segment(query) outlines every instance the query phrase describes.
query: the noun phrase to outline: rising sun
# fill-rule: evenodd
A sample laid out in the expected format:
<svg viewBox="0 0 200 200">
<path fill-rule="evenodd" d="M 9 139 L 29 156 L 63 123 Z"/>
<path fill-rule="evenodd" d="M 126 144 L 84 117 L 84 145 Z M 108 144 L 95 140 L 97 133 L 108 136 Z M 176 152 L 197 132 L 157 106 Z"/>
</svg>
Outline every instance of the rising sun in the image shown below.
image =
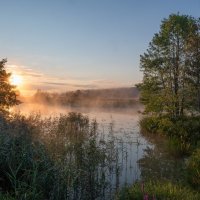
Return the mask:
<svg viewBox="0 0 200 200">
<path fill-rule="evenodd" d="M 20 75 L 12 74 L 10 78 L 10 82 L 12 85 L 19 86 L 22 84 L 22 77 Z"/>
</svg>

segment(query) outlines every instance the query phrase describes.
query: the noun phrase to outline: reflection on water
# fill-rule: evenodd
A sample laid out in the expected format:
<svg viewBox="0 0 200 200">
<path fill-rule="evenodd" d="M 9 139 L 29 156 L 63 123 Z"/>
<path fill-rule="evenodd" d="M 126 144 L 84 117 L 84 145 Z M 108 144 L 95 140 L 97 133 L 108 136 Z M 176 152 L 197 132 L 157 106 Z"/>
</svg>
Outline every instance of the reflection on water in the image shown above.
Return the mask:
<svg viewBox="0 0 200 200">
<path fill-rule="evenodd" d="M 138 161 L 141 171 L 141 178 L 144 180 L 168 180 L 177 182 L 178 181 L 182 182 L 186 180 L 185 165 L 185 161 L 183 158 L 179 158 L 175 157 L 170 153 L 169 149 L 168 140 L 162 136 L 157 135 L 153 135 L 153 137 L 150 135 L 145 135 L 148 140 L 148 141 L 154 144 L 154 148 L 149 148 L 147 147 L 144 151 L 144 156 L 140 159 Z"/>
</svg>

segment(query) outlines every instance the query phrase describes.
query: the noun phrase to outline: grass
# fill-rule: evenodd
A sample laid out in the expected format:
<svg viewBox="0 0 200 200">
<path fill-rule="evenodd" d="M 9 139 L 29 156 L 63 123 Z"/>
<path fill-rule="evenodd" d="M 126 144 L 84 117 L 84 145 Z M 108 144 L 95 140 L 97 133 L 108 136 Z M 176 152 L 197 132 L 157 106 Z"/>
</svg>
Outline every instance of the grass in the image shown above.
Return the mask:
<svg viewBox="0 0 200 200">
<path fill-rule="evenodd" d="M 14 200 L 16 199 L 12 197 L 8 194 L 2 194 L 0 191 L 0 200 Z"/>
<path fill-rule="evenodd" d="M 25 130 L 27 127 L 27 132 L 21 132 L 21 127 L 15 127 L 12 120 L 11 124 L 6 124 L 5 131 L 2 131 L 0 137 L 0 163 L 1 175 L 0 173 L 1 181 L 1 188 L 4 193 L 9 193 L 13 198 L 20 199 L 42 199 L 49 198 L 48 191 L 52 191 L 55 178 L 56 178 L 56 170 L 54 165 L 50 158 L 46 152 L 45 147 L 38 142 L 32 140 L 31 136 L 28 133 L 28 128 L 24 122 L 23 126 Z"/>
<path fill-rule="evenodd" d="M 194 191 L 189 188 L 178 185 L 175 184 L 171 182 L 149 181 L 150 182 L 140 183 L 136 183 L 132 186 L 127 188 L 123 188 L 120 194 L 118 194 L 117 199 L 118 200 L 142 200 L 140 199 L 149 200 L 181 200 L 185 199 L 190 200 L 199 200 L 200 198 L 200 194 L 195 191 Z"/>
<path fill-rule="evenodd" d="M 97 130 L 97 125 L 96 121 L 91 121 L 86 117 L 77 113 L 70 113 L 67 115 L 62 115 L 58 117 L 42 119 L 39 115 L 34 115 L 27 117 L 20 115 L 1 116 L 0 121 L 0 177 L 1 199 L 11 199 L 36 200 L 47 199 L 51 200 L 80 199 L 85 199 L 89 200 L 108 197 L 111 185 L 107 177 L 111 173 L 110 169 L 114 166 L 118 167 L 115 160 L 116 154 L 114 140 L 106 141 Z"/>
<path fill-rule="evenodd" d="M 192 186 L 200 191 L 200 148 L 198 148 L 193 152 L 192 156 L 188 159 L 187 166 L 187 177 L 189 182 Z"/>
</svg>

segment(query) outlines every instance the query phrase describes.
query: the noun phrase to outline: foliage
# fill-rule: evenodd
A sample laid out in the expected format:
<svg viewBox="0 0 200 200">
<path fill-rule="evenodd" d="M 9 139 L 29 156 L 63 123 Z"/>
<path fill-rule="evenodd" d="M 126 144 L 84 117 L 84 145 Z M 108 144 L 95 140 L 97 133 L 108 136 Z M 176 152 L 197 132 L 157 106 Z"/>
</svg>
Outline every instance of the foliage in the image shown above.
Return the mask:
<svg viewBox="0 0 200 200">
<path fill-rule="evenodd" d="M 2 194 L 0 191 L 0 199 L 3 200 L 14 200 L 16 199 L 12 197 L 8 194 Z"/>
<path fill-rule="evenodd" d="M 200 191 L 200 148 L 199 148 L 195 150 L 192 155 L 189 159 L 187 164 L 188 180 L 193 186 L 194 187 L 199 189 Z"/>
<path fill-rule="evenodd" d="M 200 141 L 200 116 L 189 116 L 181 117 L 178 119 L 171 119 L 167 116 L 157 117 L 159 116 L 150 116 L 144 118 L 140 120 L 140 124 L 142 132 L 145 133 L 158 134 L 162 134 L 168 136 L 169 140 L 169 147 L 172 152 L 171 153 L 179 155 L 185 155 L 189 153 L 194 147 L 198 146 L 198 142 Z"/>
<path fill-rule="evenodd" d="M 11 74 L 6 72 L 5 65 L 7 61 L 8 60 L 4 59 L 0 61 L 0 112 L 7 110 L 10 107 L 16 105 L 20 103 L 17 99 L 17 94 L 15 86 L 11 85 L 9 82 L 9 78 Z"/>
<path fill-rule="evenodd" d="M 199 73 L 200 67 L 199 68 L 200 56 L 200 31 L 199 20 L 187 15 L 171 14 L 168 19 L 164 19 L 161 24 L 159 33 L 155 34 L 149 45 L 149 49 L 141 57 L 140 61 L 142 70 L 144 75 L 143 78 L 143 83 L 139 84 L 138 86 L 141 91 L 141 101 L 144 103 L 146 112 L 161 115 L 168 113 L 171 118 L 177 118 L 183 115 L 189 111 L 195 110 L 195 111 L 199 110 L 200 95 L 200 77 Z"/>
<path fill-rule="evenodd" d="M 174 200 L 182 200 L 187 198 L 187 200 L 199 200 L 200 196 L 197 192 L 195 192 L 188 188 L 178 185 L 174 184 L 170 182 L 165 182 L 153 181 L 151 182 L 140 183 L 136 183 L 132 186 L 127 188 L 122 189 L 117 198 L 117 199 L 122 200 L 142 200 L 140 199 L 151 200 L 169 200 L 167 199 Z"/>
<path fill-rule="evenodd" d="M 55 169 L 51 160 L 46 153 L 45 148 L 41 144 L 36 142 L 32 142 L 31 136 L 29 130 L 28 124 L 18 119 L 18 121 L 21 121 L 20 127 L 15 125 L 17 125 L 15 121 L 12 121 L 4 123 L 4 127 L 1 127 L 0 142 L 0 170 L 1 172 L 0 177 L 2 181 L 0 182 L 0 186 L 3 190 L 8 192 L 17 199 L 43 199 L 48 197 L 48 191 L 51 191 L 53 186 L 53 181 L 56 175 L 54 171 Z M 19 131 L 24 129 L 24 132 Z"/>
<path fill-rule="evenodd" d="M 143 82 L 137 85 L 141 92 L 140 100 L 145 106 L 145 111 L 144 113 L 148 115 L 140 121 L 140 124 L 143 134 L 155 134 L 165 136 L 168 138 L 168 148 L 172 156 L 182 157 L 190 155 L 199 144 L 200 140 L 200 57 L 200 20 L 188 15 L 171 14 L 168 18 L 163 20 L 161 24 L 159 33 L 156 33 L 150 43 L 146 53 L 141 56 L 140 62 L 143 73 Z M 198 175 L 199 169 L 199 154 L 197 150 L 189 159 L 189 163 L 187 168 L 189 176 L 188 180 L 192 183 L 199 179 Z M 178 196 L 174 193 L 174 196 L 168 197 L 170 199 L 184 199 L 184 197 Z M 169 189 L 167 185 L 165 189 Z M 159 187 L 158 183 L 156 187 Z"/>
<path fill-rule="evenodd" d="M 144 133 L 149 133 L 151 134 L 158 133 L 159 120 L 158 120 L 159 118 L 155 116 L 151 116 L 153 117 L 145 117 L 141 119 L 139 125 L 140 123 L 141 132 Z"/>
<path fill-rule="evenodd" d="M 197 145 L 197 144 L 200 139 L 200 125 L 199 120 L 200 122 L 200 116 L 193 116 L 195 117 L 187 116 L 181 117 L 177 119 L 169 119 L 168 116 L 156 117 L 158 116 L 148 116 L 150 117 L 145 117 L 141 120 L 140 121 L 140 125 L 143 131 L 146 131 L 150 133 L 157 133 L 164 134 L 168 136 L 173 137 L 178 136 L 176 137 L 192 144 Z"/>
</svg>

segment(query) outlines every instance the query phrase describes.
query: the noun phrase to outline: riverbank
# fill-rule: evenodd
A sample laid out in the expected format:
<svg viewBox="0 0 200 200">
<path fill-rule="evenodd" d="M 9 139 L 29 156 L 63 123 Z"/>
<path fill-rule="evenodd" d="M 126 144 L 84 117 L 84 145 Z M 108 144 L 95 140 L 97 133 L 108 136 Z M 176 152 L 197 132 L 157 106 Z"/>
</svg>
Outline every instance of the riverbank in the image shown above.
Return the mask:
<svg viewBox="0 0 200 200">
<path fill-rule="evenodd" d="M 141 171 L 142 181 L 131 186 L 123 189 L 119 195 L 119 199 L 141 199 L 143 198 L 148 199 L 174 199 L 178 200 L 187 199 L 200 199 L 200 150 L 199 146 L 200 142 L 200 116 L 190 117 L 184 117 L 177 120 L 171 120 L 166 116 L 159 117 L 151 116 L 141 119 L 140 123 L 141 129 L 141 133 L 151 142 L 155 145 L 154 150 L 149 149 L 143 159 L 139 160 Z"/>
</svg>

